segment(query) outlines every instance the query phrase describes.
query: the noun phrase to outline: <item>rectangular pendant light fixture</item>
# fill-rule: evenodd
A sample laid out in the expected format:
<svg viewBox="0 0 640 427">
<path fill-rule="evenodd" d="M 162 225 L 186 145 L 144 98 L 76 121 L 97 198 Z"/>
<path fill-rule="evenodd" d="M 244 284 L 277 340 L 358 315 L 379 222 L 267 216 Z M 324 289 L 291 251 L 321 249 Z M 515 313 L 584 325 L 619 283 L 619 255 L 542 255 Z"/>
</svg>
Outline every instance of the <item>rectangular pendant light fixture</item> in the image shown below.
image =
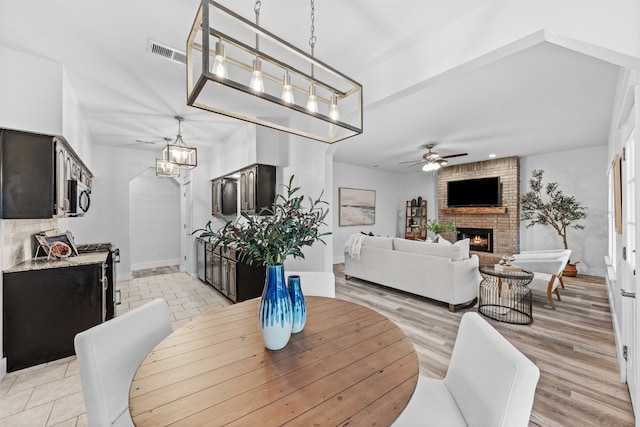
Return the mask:
<svg viewBox="0 0 640 427">
<path fill-rule="evenodd" d="M 327 143 L 334 143 L 362 133 L 363 129 L 363 108 L 362 85 L 270 32 L 212 0 L 203 0 L 199 8 L 187 41 L 187 105 Z"/>
<path fill-rule="evenodd" d="M 180 177 L 180 168 L 172 163 L 167 161 L 164 159 L 156 159 L 156 177 Z"/>
</svg>

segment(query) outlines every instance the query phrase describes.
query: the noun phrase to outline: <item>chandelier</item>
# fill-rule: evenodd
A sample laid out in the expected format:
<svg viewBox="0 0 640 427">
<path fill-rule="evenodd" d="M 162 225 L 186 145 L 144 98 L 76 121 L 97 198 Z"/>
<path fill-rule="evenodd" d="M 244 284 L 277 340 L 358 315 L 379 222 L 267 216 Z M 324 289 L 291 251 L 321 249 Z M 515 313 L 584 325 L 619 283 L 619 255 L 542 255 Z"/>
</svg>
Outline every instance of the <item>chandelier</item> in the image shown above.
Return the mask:
<svg viewBox="0 0 640 427">
<path fill-rule="evenodd" d="M 197 165 L 197 149 L 194 147 L 190 147 L 185 144 L 182 138 L 180 123 L 185 119 L 179 115 L 174 117 L 178 122 L 178 131 L 175 142 L 172 144 L 167 144 L 163 151 L 163 161 L 169 163 L 177 168 L 184 169 L 194 169 Z"/>
<path fill-rule="evenodd" d="M 311 0 L 311 55 L 259 26 L 261 1 L 257 0 L 254 7 L 256 22 L 252 22 L 212 0 L 202 0 L 187 40 L 187 105 L 326 143 L 334 143 L 362 133 L 362 85 L 314 57 L 316 38 L 314 34 L 314 0 Z"/>
<path fill-rule="evenodd" d="M 173 163 L 169 162 L 163 157 L 163 159 L 156 159 L 156 176 L 161 177 L 180 177 L 180 168 L 174 165 Z"/>
</svg>

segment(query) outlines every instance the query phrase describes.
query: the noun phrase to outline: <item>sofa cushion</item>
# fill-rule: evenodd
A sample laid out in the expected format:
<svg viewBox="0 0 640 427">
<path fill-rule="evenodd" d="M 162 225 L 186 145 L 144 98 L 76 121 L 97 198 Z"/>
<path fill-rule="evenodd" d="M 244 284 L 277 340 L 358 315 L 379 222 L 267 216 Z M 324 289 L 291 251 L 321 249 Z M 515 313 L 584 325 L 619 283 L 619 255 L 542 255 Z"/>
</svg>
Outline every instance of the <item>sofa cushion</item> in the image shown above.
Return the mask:
<svg viewBox="0 0 640 427">
<path fill-rule="evenodd" d="M 390 237 L 380 237 L 362 236 L 361 246 L 368 247 L 384 249 L 393 250 L 393 239 Z"/>
<path fill-rule="evenodd" d="M 426 242 L 409 240 L 400 238 L 393 238 L 393 244 L 394 250 L 399 251 L 440 257 L 449 258 L 453 261 L 458 261 L 463 260 L 463 249 L 460 245 L 456 246 L 449 243 L 445 244 Z M 468 259 L 468 250 L 466 256 Z"/>
</svg>

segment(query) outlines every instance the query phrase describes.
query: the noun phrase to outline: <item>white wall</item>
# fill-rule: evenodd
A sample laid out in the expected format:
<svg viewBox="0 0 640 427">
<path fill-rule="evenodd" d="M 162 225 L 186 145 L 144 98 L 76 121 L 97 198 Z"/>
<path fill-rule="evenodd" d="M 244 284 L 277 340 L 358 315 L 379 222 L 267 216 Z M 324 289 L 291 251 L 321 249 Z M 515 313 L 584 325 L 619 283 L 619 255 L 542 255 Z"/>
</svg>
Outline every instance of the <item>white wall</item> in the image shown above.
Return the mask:
<svg viewBox="0 0 640 427">
<path fill-rule="evenodd" d="M 587 218 L 582 222 L 586 228 L 582 230 L 570 229 L 567 234 L 568 247 L 572 250 L 571 262 L 579 261 L 578 269 L 580 273 L 599 276 L 604 276 L 606 271 L 604 261 L 607 249 L 607 181 L 607 147 L 605 145 L 586 149 L 566 151 L 522 158 L 520 164 L 521 195 L 529 190 L 529 180 L 534 169 L 544 169 L 543 183 L 556 182 L 565 194 L 575 196 L 577 200 L 587 207 Z M 527 229 L 524 220 L 521 224 L 521 250 L 528 250 L 562 248 L 562 240 L 551 226 L 534 226 Z"/>
<path fill-rule="evenodd" d="M 63 128 L 62 116 L 63 104 L 62 88 L 63 68 L 61 64 L 43 58 L 37 57 L 0 46 L 3 60 L 0 64 L 2 71 L 0 106 L 0 127 L 4 127 L 49 134 L 61 135 Z"/>
<path fill-rule="evenodd" d="M 427 201 L 428 218 L 436 217 L 437 208 L 436 185 L 438 176 L 422 172 L 408 175 L 400 175 L 369 168 L 334 162 L 333 167 L 333 184 L 334 192 L 332 204 L 334 208 L 332 213 L 333 219 L 333 263 L 344 262 L 343 247 L 350 234 L 362 232 L 385 236 L 404 236 L 404 230 L 405 202 L 420 196 Z M 339 226 L 339 187 L 376 190 L 376 211 L 375 224 L 367 226 Z"/>
<path fill-rule="evenodd" d="M 130 235 L 131 271 L 180 264 L 181 245 L 180 208 L 180 186 L 177 181 L 171 178 L 157 178 L 153 169 L 149 169 L 129 182 L 130 218 L 129 225 Z"/>
</svg>

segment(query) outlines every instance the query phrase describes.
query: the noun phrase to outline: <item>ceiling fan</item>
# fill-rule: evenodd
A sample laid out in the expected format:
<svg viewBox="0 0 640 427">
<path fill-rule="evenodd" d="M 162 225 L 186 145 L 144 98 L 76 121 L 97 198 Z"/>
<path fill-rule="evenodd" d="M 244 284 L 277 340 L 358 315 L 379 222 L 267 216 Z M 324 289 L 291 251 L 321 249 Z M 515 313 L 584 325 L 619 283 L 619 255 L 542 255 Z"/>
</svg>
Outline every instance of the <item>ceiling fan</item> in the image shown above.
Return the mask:
<svg viewBox="0 0 640 427">
<path fill-rule="evenodd" d="M 427 153 L 423 154 L 422 159 L 418 160 L 404 162 L 400 162 L 400 164 L 407 164 L 412 163 L 407 167 L 412 167 L 420 164 L 424 164 L 423 170 L 435 170 L 447 164 L 449 158 L 459 157 L 464 156 L 469 154 L 467 153 L 461 153 L 449 155 L 441 156 L 436 151 L 432 151 L 436 144 L 430 143 L 423 146 L 428 149 Z"/>
<path fill-rule="evenodd" d="M 166 137 L 163 138 L 155 140 L 145 140 L 137 139 L 136 138 L 135 143 L 142 144 L 154 145 L 158 142 L 159 142 L 163 141 L 165 144 L 171 141 L 173 139 Z"/>
</svg>

